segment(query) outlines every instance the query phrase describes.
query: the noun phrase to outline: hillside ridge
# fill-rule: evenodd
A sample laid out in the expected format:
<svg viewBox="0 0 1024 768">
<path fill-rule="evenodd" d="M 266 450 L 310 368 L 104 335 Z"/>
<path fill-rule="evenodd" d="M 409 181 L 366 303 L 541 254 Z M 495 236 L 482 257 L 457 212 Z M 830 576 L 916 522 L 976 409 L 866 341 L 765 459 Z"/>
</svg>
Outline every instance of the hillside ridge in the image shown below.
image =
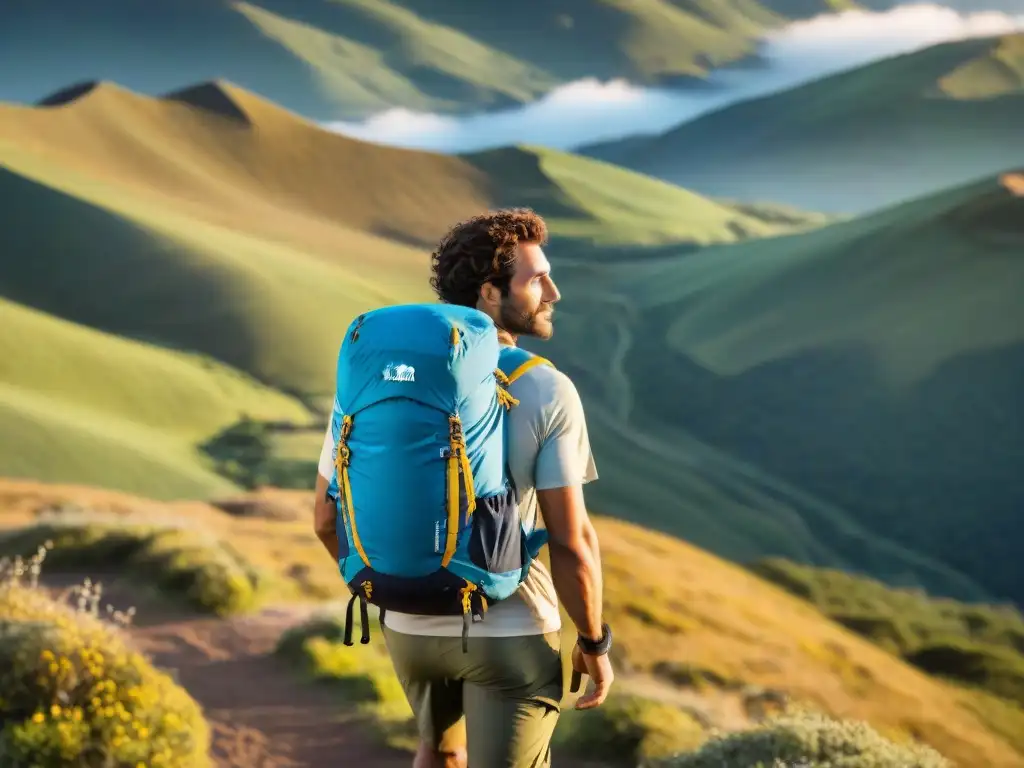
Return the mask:
<svg viewBox="0 0 1024 768">
<path fill-rule="evenodd" d="M 252 120 L 236 99 L 233 92 L 235 86 L 227 81 L 214 80 L 196 84 L 173 91 L 163 96 L 165 100 L 178 102 L 201 109 L 212 114 L 250 124 Z"/>
<path fill-rule="evenodd" d="M 1024 33 L 942 43 L 882 59 L 787 89 L 727 105 L 650 137 L 601 142 L 576 150 L 581 154 L 601 158 L 679 184 L 709 196 L 754 200 L 767 199 L 833 213 L 861 214 L 991 174 L 1024 161 L 1024 144 L 1019 139 L 1019 127 L 1024 118 Z"/>
</svg>

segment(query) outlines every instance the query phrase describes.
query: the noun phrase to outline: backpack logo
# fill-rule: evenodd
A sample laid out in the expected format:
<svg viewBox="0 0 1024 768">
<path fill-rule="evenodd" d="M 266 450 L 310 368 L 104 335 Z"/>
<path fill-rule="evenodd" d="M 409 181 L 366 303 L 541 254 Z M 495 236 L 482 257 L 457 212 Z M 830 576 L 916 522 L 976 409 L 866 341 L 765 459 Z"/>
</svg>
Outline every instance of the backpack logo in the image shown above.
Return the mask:
<svg viewBox="0 0 1024 768">
<path fill-rule="evenodd" d="M 382 373 L 384 381 L 405 382 L 415 382 L 415 370 L 413 366 L 402 364 L 394 365 L 393 364 L 386 366 Z"/>
</svg>

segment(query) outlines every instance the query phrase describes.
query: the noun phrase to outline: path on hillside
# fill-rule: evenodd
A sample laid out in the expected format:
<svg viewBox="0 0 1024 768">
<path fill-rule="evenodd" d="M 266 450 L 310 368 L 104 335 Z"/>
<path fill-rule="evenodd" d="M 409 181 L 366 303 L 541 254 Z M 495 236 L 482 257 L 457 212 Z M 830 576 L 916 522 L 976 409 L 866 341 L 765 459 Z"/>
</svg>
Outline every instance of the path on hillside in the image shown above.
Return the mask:
<svg viewBox="0 0 1024 768">
<path fill-rule="evenodd" d="M 213 759 L 220 768 L 315 768 L 342 765 L 406 768 L 412 763 L 410 754 L 383 746 L 346 711 L 341 697 L 329 687 L 312 684 L 272 654 L 280 633 L 306 619 L 316 606 L 268 608 L 254 615 L 222 619 L 186 612 L 119 580 L 100 577 L 104 585 L 103 601 L 120 609 L 135 606 L 137 614 L 127 630 L 137 646 L 161 668 L 169 672 L 198 701 L 211 728 Z M 47 586 L 61 588 L 81 582 L 79 575 L 46 576 Z"/>
<path fill-rule="evenodd" d="M 222 618 L 197 613 L 128 578 L 93 570 L 89 576 L 103 584 L 102 605 L 112 604 L 118 611 L 133 607 L 137 610 L 127 630 L 137 648 L 175 679 L 200 704 L 211 729 L 211 754 L 217 768 L 330 768 L 346 765 L 380 768 L 408 768 L 412 762 L 411 753 L 388 747 L 345 706 L 344 700 L 331 686 L 312 683 L 272 653 L 280 635 L 325 606 L 317 604 L 271 606 L 251 615 Z M 55 593 L 82 583 L 85 574 L 44 572 L 43 585 Z M 563 768 L 602 768 L 603 763 L 558 754 L 552 761 Z"/>
</svg>

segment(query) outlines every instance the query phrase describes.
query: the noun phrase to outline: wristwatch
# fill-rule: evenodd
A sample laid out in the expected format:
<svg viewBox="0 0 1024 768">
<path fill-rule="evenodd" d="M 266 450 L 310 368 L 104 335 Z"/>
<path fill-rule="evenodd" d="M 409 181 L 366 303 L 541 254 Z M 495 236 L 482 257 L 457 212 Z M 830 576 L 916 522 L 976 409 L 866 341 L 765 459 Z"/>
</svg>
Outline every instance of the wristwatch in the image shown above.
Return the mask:
<svg viewBox="0 0 1024 768">
<path fill-rule="evenodd" d="M 608 623 L 602 623 L 602 637 L 596 641 L 589 639 L 578 633 L 578 644 L 582 652 L 591 656 L 600 656 L 608 653 L 612 646 L 612 633 Z"/>
</svg>

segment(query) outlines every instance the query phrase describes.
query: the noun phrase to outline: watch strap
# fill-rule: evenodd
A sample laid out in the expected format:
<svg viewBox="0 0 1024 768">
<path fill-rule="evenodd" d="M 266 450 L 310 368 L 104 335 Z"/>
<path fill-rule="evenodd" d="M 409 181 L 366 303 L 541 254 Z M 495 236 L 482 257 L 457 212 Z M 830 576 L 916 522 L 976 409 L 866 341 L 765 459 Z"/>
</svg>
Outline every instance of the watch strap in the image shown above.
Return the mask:
<svg viewBox="0 0 1024 768">
<path fill-rule="evenodd" d="M 578 634 L 578 643 L 584 654 L 594 656 L 607 654 L 610 649 L 612 644 L 612 633 L 608 623 L 602 623 L 602 637 L 596 641 L 590 640 Z"/>
</svg>

